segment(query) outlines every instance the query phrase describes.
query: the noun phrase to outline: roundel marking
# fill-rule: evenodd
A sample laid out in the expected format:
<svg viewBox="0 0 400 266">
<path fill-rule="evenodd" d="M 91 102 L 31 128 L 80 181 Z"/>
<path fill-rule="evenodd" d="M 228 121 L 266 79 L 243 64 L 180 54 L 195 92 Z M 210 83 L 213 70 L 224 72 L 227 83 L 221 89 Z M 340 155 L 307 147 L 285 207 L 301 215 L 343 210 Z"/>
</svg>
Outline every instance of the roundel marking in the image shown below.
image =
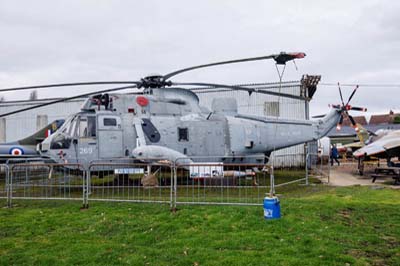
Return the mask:
<svg viewBox="0 0 400 266">
<path fill-rule="evenodd" d="M 19 156 L 24 154 L 24 150 L 22 148 L 18 147 L 12 147 L 11 149 L 10 147 L 9 154 L 15 156 Z"/>
<path fill-rule="evenodd" d="M 138 96 L 136 99 L 136 101 L 139 105 L 143 107 L 148 105 L 149 104 L 149 100 L 146 97 L 142 96 Z"/>
</svg>

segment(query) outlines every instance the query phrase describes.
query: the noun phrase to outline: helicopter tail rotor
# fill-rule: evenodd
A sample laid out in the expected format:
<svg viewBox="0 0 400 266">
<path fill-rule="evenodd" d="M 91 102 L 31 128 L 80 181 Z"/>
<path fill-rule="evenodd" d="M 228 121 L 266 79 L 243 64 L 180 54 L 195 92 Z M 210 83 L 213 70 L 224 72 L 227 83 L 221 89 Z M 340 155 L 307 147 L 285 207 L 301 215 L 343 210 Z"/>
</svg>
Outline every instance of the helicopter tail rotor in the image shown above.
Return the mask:
<svg viewBox="0 0 400 266">
<path fill-rule="evenodd" d="M 368 108 L 360 107 L 356 107 L 349 105 L 349 104 L 353 97 L 359 87 L 358 84 L 356 87 L 352 92 L 348 99 L 346 105 L 344 102 L 342 92 L 340 86 L 338 82 L 338 87 L 342 105 L 331 105 L 332 108 L 338 109 L 338 110 L 341 114 L 341 116 L 336 128 L 338 131 L 341 130 L 344 118 L 346 117 L 350 121 L 351 125 L 355 130 L 357 133 L 359 130 L 357 124 L 355 120 L 349 113 L 349 111 L 359 111 L 366 112 Z"/>
</svg>

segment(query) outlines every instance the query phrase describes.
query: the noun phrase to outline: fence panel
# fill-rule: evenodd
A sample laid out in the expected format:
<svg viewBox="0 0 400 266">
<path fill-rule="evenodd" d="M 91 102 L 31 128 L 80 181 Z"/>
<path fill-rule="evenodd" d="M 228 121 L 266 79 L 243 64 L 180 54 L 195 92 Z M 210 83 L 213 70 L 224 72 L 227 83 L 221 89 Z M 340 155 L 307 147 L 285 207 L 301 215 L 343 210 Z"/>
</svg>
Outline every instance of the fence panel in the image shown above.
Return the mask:
<svg viewBox="0 0 400 266">
<path fill-rule="evenodd" d="M 306 170 L 307 181 L 310 176 L 313 177 L 320 179 L 325 180 L 329 183 L 331 165 L 330 158 L 328 155 L 322 155 L 315 153 L 307 153 L 306 166 L 305 168 Z"/>
<path fill-rule="evenodd" d="M 301 182 L 307 183 L 307 180 L 305 168 L 305 156 L 302 157 L 297 154 L 287 154 L 281 155 L 274 156 L 273 160 L 269 164 L 274 167 L 275 187 L 279 193 L 283 193 L 285 191 L 277 188 L 282 187 L 288 185 L 298 183 L 303 183 Z"/>
<path fill-rule="evenodd" d="M 88 175 L 88 201 L 119 201 L 165 203 L 172 204 L 173 170 L 170 164 L 150 163 L 151 164 L 137 163 L 110 163 L 94 162 L 89 166 Z"/>
<path fill-rule="evenodd" d="M 8 191 L 9 193 L 8 184 L 8 173 L 9 175 L 8 166 L 6 165 L 0 165 L 0 199 L 8 199 Z"/>
<path fill-rule="evenodd" d="M 41 199 L 45 200 L 49 199 L 58 200 L 81 200 L 85 203 L 85 186 L 86 172 L 80 164 L 58 164 L 38 163 L 22 163 L 10 165 L 9 181 L 10 205 L 12 199 Z"/>
<path fill-rule="evenodd" d="M 266 194 L 275 192 L 282 194 L 303 182 L 308 184 L 308 176 L 318 172 L 329 173 L 329 161 L 310 154 L 303 160 L 305 165 L 299 165 L 299 154 L 292 155 L 278 155 L 266 165 L 266 158 L 227 158 L 221 162 L 212 162 L 211 158 L 205 157 L 195 163 L 188 159 L 178 160 L 173 164 L 156 162 L 150 163 L 139 163 L 132 161 L 101 161 L 91 162 L 87 170 L 78 164 L 55 164 L 39 162 L 23 162 L 7 165 L 0 169 L 0 198 L 7 199 L 7 191 L 9 202 L 13 199 L 45 199 L 82 200 L 85 207 L 91 201 L 115 201 L 165 203 L 175 208 L 176 204 L 261 205 Z"/>
<path fill-rule="evenodd" d="M 176 204 L 215 204 L 244 205 L 261 205 L 266 193 L 270 192 L 270 186 L 271 182 L 270 177 L 270 168 L 263 164 L 205 163 L 193 163 L 189 164 L 177 164 L 175 169 L 174 178 L 175 179 L 174 196 Z"/>
</svg>

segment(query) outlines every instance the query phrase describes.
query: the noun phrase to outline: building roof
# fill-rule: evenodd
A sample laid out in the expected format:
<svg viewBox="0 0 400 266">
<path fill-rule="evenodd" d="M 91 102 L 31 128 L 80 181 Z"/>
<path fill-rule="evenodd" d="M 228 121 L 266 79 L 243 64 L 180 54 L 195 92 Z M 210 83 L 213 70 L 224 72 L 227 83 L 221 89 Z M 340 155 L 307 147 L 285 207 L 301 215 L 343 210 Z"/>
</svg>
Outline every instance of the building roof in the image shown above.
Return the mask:
<svg viewBox="0 0 400 266">
<path fill-rule="evenodd" d="M 393 123 L 395 117 L 400 115 L 399 113 L 395 113 L 392 111 L 390 111 L 389 114 L 376 115 L 372 115 L 370 120 L 369 123 L 372 124 L 388 124 Z"/>
<path fill-rule="evenodd" d="M 339 137 L 356 136 L 356 132 L 354 128 L 350 126 L 343 126 L 340 131 L 337 131 L 336 128 L 332 128 L 330 132 L 326 135 L 329 137 Z M 370 131 L 375 132 L 380 129 L 396 130 L 400 130 L 400 124 L 392 124 L 387 123 L 383 124 L 377 124 L 373 125 L 371 124 L 367 125 L 363 125 L 363 127 Z"/>
<path fill-rule="evenodd" d="M 365 116 L 353 116 L 353 120 L 354 119 L 356 123 L 363 125 L 367 125 L 368 124 Z M 343 126 L 350 126 L 351 124 L 351 123 L 348 117 L 345 117 L 343 121 Z"/>
</svg>

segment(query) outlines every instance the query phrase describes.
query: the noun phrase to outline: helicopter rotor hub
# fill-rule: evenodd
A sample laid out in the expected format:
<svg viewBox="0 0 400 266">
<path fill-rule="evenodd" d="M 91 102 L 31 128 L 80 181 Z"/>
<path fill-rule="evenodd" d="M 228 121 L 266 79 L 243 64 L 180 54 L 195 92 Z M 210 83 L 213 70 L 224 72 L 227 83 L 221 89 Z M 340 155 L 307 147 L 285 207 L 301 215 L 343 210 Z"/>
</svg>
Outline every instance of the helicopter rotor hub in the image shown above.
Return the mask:
<svg viewBox="0 0 400 266">
<path fill-rule="evenodd" d="M 141 83 L 140 86 L 137 87 L 141 88 L 142 87 L 147 89 L 148 88 L 161 88 L 172 85 L 172 82 L 170 81 L 166 81 L 164 77 L 165 76 L 159 75 L 150 75 L 152 76 L 148 76 L 141 79 Z"/>
</svg>

